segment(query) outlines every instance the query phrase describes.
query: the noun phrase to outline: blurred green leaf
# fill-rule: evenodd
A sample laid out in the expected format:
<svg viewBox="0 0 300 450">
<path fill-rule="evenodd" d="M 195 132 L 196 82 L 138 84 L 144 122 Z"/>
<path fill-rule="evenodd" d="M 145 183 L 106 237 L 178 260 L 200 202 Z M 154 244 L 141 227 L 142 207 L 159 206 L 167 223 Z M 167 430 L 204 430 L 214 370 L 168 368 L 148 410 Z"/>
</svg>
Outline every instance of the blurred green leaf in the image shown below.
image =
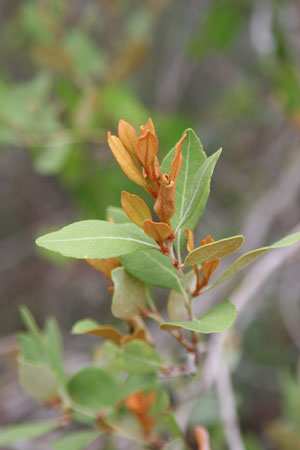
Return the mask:
<svg viewBox="0 0 300 450">
<path fill-rule="evenodd" d="M 22 388 L 27 394 L 35 399 L 41 403 L 46 403 L 54 399 L 59 396 L 59 391 L 58 382 L 56 376 L 49 369 L 44 366 L 36 364 L 28 363 L 24 361 L 20 360 L 18 365 L 18 369 L 19 381 Z"/>
<path fill-rule="evenodd" d="M 53 449 L 56 450 L 83 450 L 101 434 L 99 431 L 78 431 L 69 434 L 60 438 L 52 443 Z"/>
<path fill-rule="evenodd" d="M 25 423 L 18 425 L 13 425 L 5 427 L 0 430 L 0 445 L 3 446 L 9 445 L 19 441 L 30 440 L 40 437 L 46 434 L 59 427 L 59 424 L 55 421 L 45 421 L 43 422 L 35 422 Z"/>
<path fill-rule="evenodd" d="M 68 384 L 68 389 L 70 396 L 75 403 L 88 409 L 96 413 L 100 411 L 100 408 L 111 407 L 118 401 L 120 394 L 120 388 L 115 378 L 110 374 L 102 369 L 94 367 L 88 367 L 83 369 L 71 377 Z"/>
</svg>

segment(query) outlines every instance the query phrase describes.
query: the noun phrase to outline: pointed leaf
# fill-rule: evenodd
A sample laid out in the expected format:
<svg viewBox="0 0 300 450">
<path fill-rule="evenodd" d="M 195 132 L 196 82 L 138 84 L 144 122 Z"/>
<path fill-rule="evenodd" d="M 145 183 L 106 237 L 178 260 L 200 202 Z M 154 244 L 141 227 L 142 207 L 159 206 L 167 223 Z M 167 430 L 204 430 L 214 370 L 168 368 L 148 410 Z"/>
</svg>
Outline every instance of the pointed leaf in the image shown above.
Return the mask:
<svg viewBox="0 0 300 450">
<path fill-rule="evenodd" d="M 149 131 L 148 130 L 145 134 L 138 138 L 136 148 L 136 155 L 139 161 L 145 169 L 146 173 L 151 175 L 154 164 L 155 156 L 157 155 L 158 147 L 158 140 L 156 136 Z"/>
<path fill-rule="evenodd" d="M 59 427 L 59 424 L 55 421 L 50 421 L 36 422 L 22 423 L 24 424 L 6 426 L 5 428 L 1 428 L 0 433 L 0 445 L 3 446 L 9 445 L 20 441 L 27 440 L 31 440 L 37 438 L 46 434 Z"/>
<path fill-rule="evenodd" d="M 148 250 L 137 253 L 139 254 L 124 255 L 120 258 L 127 271 L 147 284 L 172 289 L 181 292 L 183 288 L 182 286 L 182 282 L 177 271 L 167 256 L 156 250 Z"/>
<path fill-rule="evenodd" d="M 211 333 L 220 332 L 225 330 L 229 328 L 234 322 L 236 318 L 237 313 L 236 309 L 234 305 L 228 301 L 224 301 L 219 303 L 212 308 L 206 313 L 199 317 L 199 318 L 192 321 L 178 322 L 167 322 L 160 325 L 160 329 L 168 331 L 173 330 L 179 328 L 187 329 L 193 331 L 201 333 Z"/>
<path fill-rule="evenodd" d="M 102 433 L 98 431 L 77 431 L 62 437 L 52 443 L 52 445 L 54 450 L 84 450 L 92 442 Z"/>
<path fill-rule="evenodd" d="M 137 141 L 137 136 L 136 131 L 132 125 L 127 122 L 123 120 L 119 121 L 118 129 L 118 133 L 121 140 L 126 149 L 135 154 L 135 150 Z"/>
<path fill-rule="evenodd" d="M 190 190 L 185 200 L 181 217 L 175 231 L 176 232 L 193 216 L 194 212 L 201 204 L 202 200 L 205 196 L 206 191 L 209 184 L 216 163 L 221 153 L 221 149 L 212 155 L 202 164 L 200 168 L 196 174 L 191 186 Z"/>
<path fill-rule="evenodd" d="M 256 259 L 261 256 L 269 250 L 271 249 L 284 247 L 292 245 L 300 241 L 300 232 L 296 232 L 285 237 L 271 245 L 254 250 L 246 253 L 237 259 L 223 274 L 219 279 L 217 279 L 215 283 L 206 290 L 208 290 L 222 283 L 241 270 Z"/>
<path fill-rule="evenodd" d="M 217 241 L 212 242 L 201 246 L 191 251 L 187 256 L 184 263 L 185 266 L 190 265 L 197 264 L 201 264 L 208 261 L 212 261 L 234 253 L 244 242 L 244 236 L 232 236 L 234 237 L 227 238 Z"/>
<path fill-rule="evenodd" d="M 65 256 L 88 259 L 115 257 L 124 254 L 146 249 L 157 248 L 157 246 L 137 227 L 132 224 L 117 224 L 99 220 L 87 220 L 85 221 L 77 222 L 67 226 L 55 232 L 44 235 L 36 240 L 37 245 L 60 253 Z"/>
<path fill-rule="evenodd" d="M 147 205 L 139 196 L 129 193 L 125 191 L 122 191 L 121 198 L 121 203 L 124 210 L 126 214 L 132 222 L 141 228 L 143 228 L 143 222 L 146 220 L 152 220 L 152 216 L 150 210 Z"/>
<path fill-rule="evenodd" d="M 114 290 L 112 302 L 112 312 L 115 317 L 123 319 L 128 319 L 133 317 L 134 315 L 139 314 L 145 309 L 146 301 L 146 287 L 141 281 L 129 274 L 123 266 L 112 270 L 112 280 L 114 284 Z"/>
<path fill-rule="evenodd" d="M 131 153 L 125 148 L 119 138 L 108 133 L 108 143 L 115 157 L 121 168 L 130 180 L 139 185 L 144 187 L 147 191 L 148 185 L 139 167 Z"/>
<path fill-rule="evenodd" d="M 110 326 L 102 326 L 93 320 L 89 319 L 84 319 L 79 321 L 73 326 L 72 331 L 73 334 L 89 334 L 93 335 L 98 336 L 111 341 L 119 345 L 123 337 L 122 333 L 114 327 Z"/>
<path fill-rule="evenodd" d="M 182 158 L 182 165 L 176 183 L 176 211 L 171 221 L 172 229 L 176 228 L 184 212 L 184 206 L 194 179 L 197 172 L 207 158 L 200 141 L 192 129 L 187 129 L 185 132 L 187 136 L 183 143 L 181 150 Z M 176 146 L 165 157 L 162 163 L 162 173 L 170 173 L 171 165 L 175 155 Z M 179 255 L 186 239 L 183 230 L 178 230 L 177 237 L 175 243 L 176 249 Z M 197 217 L 192 226 L 188 222 L 186 225 L 187 228 L 193 229 L 198 221 L 202 212 L 195 211 L 194 214 Z M 203 211 L 205 204 L 202 208 Z"/>
</svg>

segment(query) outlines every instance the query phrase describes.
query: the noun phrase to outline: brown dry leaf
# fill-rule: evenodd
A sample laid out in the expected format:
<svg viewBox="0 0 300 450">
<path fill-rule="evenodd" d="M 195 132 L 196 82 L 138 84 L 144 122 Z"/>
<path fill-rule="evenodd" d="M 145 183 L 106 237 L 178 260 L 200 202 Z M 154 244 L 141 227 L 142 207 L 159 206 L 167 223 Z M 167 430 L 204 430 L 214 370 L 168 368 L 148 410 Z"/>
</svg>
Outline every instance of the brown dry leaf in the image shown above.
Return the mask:
<svg viewBox="0 0 300 450">
<path fill-rule="evenodd" d="M 210 450 L 209 436 L 208 432 L 205 428 L 201 427 L 195 427 L 194 430 L 195 435 L 198 446 L 198 450 Z"/>
<path fill-rule="evenodd" d="M 133 334 L 129 334 L 123 337 L 121 341 L 121 345 L 124 345 L 129 342 L 136 340 L 140 340 L 148 342 L 146 337 L 146 333 L 145 329 L 141 328 L 139 328 L 135 330 Z"/>
<path fill-rule="evenodd" d="M 147 394 L 141 391 L 132 394 L 126 399 L 125 403 L 128 409 L 138 420 L 145 435 L 148 435 L 156 422 L 154 418 L 149 416 L 149 412 L 154 403 L 156 399 L 156 392 L 152 391 Z"/>
<path fill-rule="evenodd" d="M 153 122 L 151 118 L 149 118 L 146 124 L 141 126 L 140 129 L 140 136 L 141 136 L 145 135 L 148 131 L 154 135 L 156 136 L 155 129 Z"/>
<path fill-rule="evenodd" d="M 184 134 L 184 135 L 177 144 L 176 147 L 175 151 L 175 155 L 171 165 L 170 176 L 170 181 L 172 181 L 176 182 L 177 179 L 180 172 L 181 167 L 182 163 L 182 157 L 181 150 L 183 142 L 188 134 Z"/>
<path fill-rule="evenodd" d="M 108 143 L 114 156 L 125 174 L 126 174 L 128 178 L 137 184 L 144 187 L 147 190 L 149 190 L 148 184 L 143 176 L 141 171 L 133 157 L 131 153 L 127 151 L 119 138 L 115 136 L 112 136 L 110 132 L 108 132 Z"/>
<path fill-rule="evenodd" d="M 194 237 L 193 232 L 189 229 L 184 229 L 185 234 L 186 232 L 187 238 L 187 249 L 190 253 L 194 248 Z"/>
<path fill-rule="evenodd" d="M 172 232 L 170 225 L 166 223 L 162 222 L 155 222 L 151 220 L 145 220 L 143 223 L 143 229 L 146 234 L 157 242 L 161 243 L 166 239 L 169 237 Z"/>
<path fill-rule="evenodd" d="M 139 196 L 129 193 L 125 191 L 122 191 L 121 198 L 121 203 L 124 210 L 126 214 L 130 219 L 134 223 L 139 227 L 143 228 L 143 222 L 146 220 L 152 220 L 151 212 L 147 205 Z"/>
<path fill-rule="evenodd" d="M 102 259 L 86 259 L 86 262 L 99 271 L 104 272 L 104 260 Z"/>
<path fill-rule="evenodd" d="M 89 334 L 97 336 L 115 343 L 115 344 L 120 345 L 123 337 L 123 335 L 120 331 L 113 327 L 109 326 L 100 326 L 100 327 L 93 329 L 88 330 L 85 334 Z"/>
<path fill-rule="evenodd" d="M 161 183 L 156 201 L 154 205 L 154 210 L 157 215 L 162 222 L 168 223 L 174 214 L 176 209 L 175 202 L 175 182 L 173 181 L 169 184 L 168 176 L 165 173 L 162 177 Z"/>
<path fill-rule="evenodd" d="M 106 277 L 111 280 L 111 271 L 118 267 L 122 266 L 121 262 L 120 262 L 119 258 L 115 257 L 111 257 L 113 258 L 107 258 L 104 262 L 103 267 L 103 271 Z"/>
<path fill-rule="evenodd" d="M 123 120 L 119 120 L 118 130 L 118 134 L 121 141 L 126 149 L 134 154 L 135 154 L 135 152 L 137 141 L 137 135 L 135 130 L 133 126 L 127 122 Z"/>
<path fill-rule="evenodd" d="M 136 148 L 136 155 L 139 161 L 145 170 L 146 173 L 151 182 L 156 179 L 156 173 L 154 169 L 155 165 L 154 164 L 158 149 L 158 139 L 154 134 L 148 131 L 144 135 L 138 138 Z"/>
</svg>

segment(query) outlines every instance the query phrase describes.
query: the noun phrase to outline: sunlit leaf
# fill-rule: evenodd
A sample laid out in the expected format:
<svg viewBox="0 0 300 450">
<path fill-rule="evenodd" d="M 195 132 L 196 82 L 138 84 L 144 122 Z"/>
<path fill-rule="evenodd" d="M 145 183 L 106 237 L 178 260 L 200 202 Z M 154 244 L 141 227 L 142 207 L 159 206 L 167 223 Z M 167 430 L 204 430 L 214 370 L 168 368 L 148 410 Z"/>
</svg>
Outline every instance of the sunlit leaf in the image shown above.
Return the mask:
<svg viewBox="0 0 300 450">
<path fill-rule="evenodd" d="M 44 235 L 36 240 L 37 245 L 62 254 L 62 255 L 77 258 L 106 258 L 113 257 L 141 250 L 156 248 L 154 241 L 152 241 L 137 227 L 132 224 L 134 228 L 128 226 L 129 224 L 119 224 L 98 220 L 87 220 L 85 221 L 77 222 L 62 228 L 58 231 Z"/>
<path fill-rule="evenodd" d="M 176 183 L 176 211 L 171 220 L 172 228 L 176 228 L 184 212 L 184 206 L 190 190 L 192 183 L 197 172 L 207 158 L 200 141 L 192 129 L 187 129 L 185 132 L 187 136 L 182 145 L 181 152 L 183 158 L 181 168 Z M 171 165 L 175 155 L 175 146 L 165 157 L 162 163 L 162 173 L 170 173 Z M 186 238 L 183 230 L 179 230 L 176 239 L 176 249 L 180 255 L 181 240 L 183 242 Z M 197 222 L 198 220 L 201 214 L 198 215 Z"/>
<path fill-rule="evenodd" d="M 206 313 L 202 315 L 198 318 L 192 321 L 174 322 L 166 322 L 160 325 L 160 329 L 168 331 L 173 330 L 181 328 L 201 333 L 214 333 L 223 331 L 229 328 L 234 322 L 236 318 L 237 313 L 236 309 L 234 305 L 228 301 L 224 301 L 219 303 L 212 308 Z"/>
<path fill-rule="evenodd" d="M 182 213 L 180 217 L 179 222 L 176 227 L 175 232 L 177 233 L 189 220 L 193 215 L 195 211 L 201 206 L 206 194 L 215 165 L 221 153 L 221 149 L 206 159 L 197 172 L 191 184 L 183 205 L 182 209 Z"/>
<path fill-rule="evenodd" d="M 227 238 L 217 241 L 203 245 L 191 251 L 187 256 L 184 263 L 185 266 L 190 265 L 197 264 L 201 264 L 205 262 L 210 261 L 224 257 L 233 253 L 243 244 L 244 240 L 244 236 L 236 236 Z"/>
</svg>

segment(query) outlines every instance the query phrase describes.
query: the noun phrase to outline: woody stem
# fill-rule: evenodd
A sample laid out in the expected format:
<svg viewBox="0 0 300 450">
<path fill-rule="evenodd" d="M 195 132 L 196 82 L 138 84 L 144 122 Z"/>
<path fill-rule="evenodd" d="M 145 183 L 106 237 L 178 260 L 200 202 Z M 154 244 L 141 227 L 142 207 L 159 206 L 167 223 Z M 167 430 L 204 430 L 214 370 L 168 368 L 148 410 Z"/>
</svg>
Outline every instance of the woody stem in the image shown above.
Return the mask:
<svg viewBox="0 0 300 450">
<path fill-rule="evenodd" d="M 179 266 L 178 261 L 175 257 L 173 247 L 173 242 L 172 238 L 167 240 L 168 250 L 168 255 L 172 263 L 176 268 L 180 270 L 180 273 L 183 279 L 186 288 L 182 290 L 184 300 L 184 304 L 188 314 L 189 320 L 194 320 L 194 316 L 190 301 L 190 292 L 189 292 L 185 274 L 182 267 Z M 200 359 L 198 347 L 198 335 L 196 332 L 192 332 L 192 336 L 193 352 L 195 356 L 195 364 L 199 366 Z"/>
</svg>

